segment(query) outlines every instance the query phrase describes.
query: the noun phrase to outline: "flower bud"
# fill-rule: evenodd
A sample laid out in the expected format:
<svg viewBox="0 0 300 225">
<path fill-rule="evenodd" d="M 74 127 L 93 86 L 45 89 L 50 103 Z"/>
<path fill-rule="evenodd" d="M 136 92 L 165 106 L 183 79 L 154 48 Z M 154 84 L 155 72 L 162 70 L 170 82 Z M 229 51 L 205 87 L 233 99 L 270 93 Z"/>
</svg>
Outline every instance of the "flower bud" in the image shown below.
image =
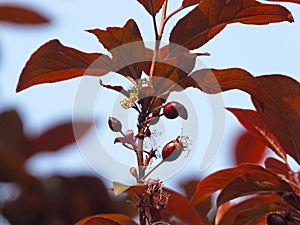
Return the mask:
<svg viewBox="0 0 300 225">
<path fill-rule="evenodd" d="M 164 161 L 173 161 L 177 159 L 180 155 L 184 148 L 183 144 L 180 141 L 178 136 L 176 139 L 177 140 L 173 140 L 167 143 L 163 148 L 162 153 L 162 157 Z"/>
<path fill-rule="evenodd" d="M 168 103 L 163 107 L 163 112 L 166 118 L 167 117 L 169 119 L 174 119 L 178 117 L 179 116 L 184 119 L 186 120 L 188 117 L 188 113 L 185 107 L 180 103 L 173 101 Z"/>
<path fill-rule="evenodd" d="M 114 117 L 109 117 L 108 124 L 111 130 L 115 132 L 120 132 L 122 129 L 122 125 L 120 121 Z"/>
<path fill-rule="evenodd" d="M 136 168 L 132 167 L 130 169 L 130 174 L 137 179 L 138 179 L 138 176 Z"/>
</svg>

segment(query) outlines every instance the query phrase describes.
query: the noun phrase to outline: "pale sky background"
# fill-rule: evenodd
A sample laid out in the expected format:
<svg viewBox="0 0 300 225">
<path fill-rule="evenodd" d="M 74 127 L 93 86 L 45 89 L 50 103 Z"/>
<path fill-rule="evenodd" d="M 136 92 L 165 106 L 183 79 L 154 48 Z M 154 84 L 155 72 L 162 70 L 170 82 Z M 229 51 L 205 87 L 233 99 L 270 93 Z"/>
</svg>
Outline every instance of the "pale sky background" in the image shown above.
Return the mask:
<svg viewBox="0 0 300 225">
<path fill-rule="evenodd" d="M 6 1 L 0 0 L 0 3 L 13 3 L 33 8 L 41 12 L 51 20 L 51 24 L 40 26 L 19 26 L 0 23 L 0 110 L 15 108 L 19 111 L 24 121 L 25 128 L 28 133 L 38 133 L 55 123 L 72 118 L 73 104 L 80 79 L 76 79 L 49 85 L 38 85 L 16 94 L 15 91 L 20 73 L 29 57 L 39 46 L 52 39 L 59 39 L 64 45 L 73 47 L 86 52 L 100 52 L 104 50 L 95 37 L 83 30 L 97 28 L 103 29 L 109 26 L 123 26 L 130 17 L 136 20 L 145 41 L 153 41 L 151 18 L 140 4 L 133 0 L 112 0 L 108 1 L 90 0 L 21 0 L 17 1 L 13 0 Z M 277 74 L 286 74 L 300 81 L 300 65 L 299 61 L 300 49 L 299 39 L 300 35 L 300 5 L 286 3 L 285 5 L 293 14 L 295 22 L 291 24 L 287 22 L 261 26 L 235 24 L 227 26 L 221 33 L 199 50 L 201 52 L 209 52 L 212 56 L 200 58 L 209 68 L 223 68 L 238 67 L 246 69 L 254 75 Z M 72 147 L 67 147 L 55 156 L 46 154 L 41 155 L 31 160 L 30 165 L 35 174 L 39 175 L 56 173 L 69 174 L 75 174 L 79 172 L 93 173 L 82 158 L 79 152 Z M 226 125 L 225 134 L 220 153 L 212 165 L 204 172 L 207 173 L 233 164 L 227 159 L 231 156 L 229 150 L 232 145 L 231 140 L 242 128 L 232 114 L 226 113 Z M 232 91 L 224 94 L 225 106 L 230 107 L 251 108 L 250 98 L 247 94 L 236 91 Z M 202 177 L 204 173 L 197 170 L 197 165 L 193 164 L 181 171 L 182 176 L 195 175 Z M 177 21 L 174 17 L 167 26 L 164 40 L 168 40 L 169 32 L 172 26 Z M 204 123 L 200 131 L 205 134 L 207 129 Z M 188 8 L 177 16 L 182 16 L 192 8 Z M 181 1 L 174 1 L 174 7 L 180 5 Z M 104 114 L 103 123 L 106 127 L 106 118 Z M 196 95 L 196 91 L 192 93 L 193 99 Z"/>
</svg>

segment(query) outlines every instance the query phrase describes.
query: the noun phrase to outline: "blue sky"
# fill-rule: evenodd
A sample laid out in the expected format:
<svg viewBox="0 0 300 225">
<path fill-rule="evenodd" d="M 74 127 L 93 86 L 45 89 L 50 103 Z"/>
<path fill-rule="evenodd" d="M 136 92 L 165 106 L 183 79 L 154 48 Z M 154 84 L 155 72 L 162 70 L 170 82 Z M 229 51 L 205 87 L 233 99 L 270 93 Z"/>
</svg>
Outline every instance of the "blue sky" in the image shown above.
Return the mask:
<svg viewBox="0 0 300 225">
<path fill-rule="evenodd" d="M 83 1 L 75 0 L 21 0 L 17 1 L 13 0 L 6 1 L 0 0 L 0 3 L 14 3 L 33 8 L 43 13 L 52 20 L 49 25 L 33 27 L 24 27 L 7 24 L 0 24 L 0 109 L 11 108 L 17 108 L 24 120 L 26 130 L 30 133 L 37 133 L 49 126 L 65 119 L 71 119 L 74 101 L 80 79 L 48 85 L 41 85 L 33 87 L 20 93 L 15 93 L 19 75 L 30 55 L 42 44 L 52 39 L 58 39 L 65 45 L 73 47 L 86 52 L 98 52 L 104 50 L 94 36 L 83 31 L 87 29 L 99 28 L 103 29 L 109 26 L 123 26 L 129 18 L 135 19 L 140 28 L 144 40 L 153 41 L 153 35 L 151 19 L 143 7 L 133 0 L 112 0 L 108 1 L 90 0 Z M 223 68 L 238 67 L 246 69 L 254 75 L 277 74 L 286 74 L 300 81 L 300 65 L 299 61 L 300 49 L 299 39 L 300 35 L 300 5 L 290 4 L 285 4 L 292 12 L 296 22 L 291 24 L 287 22 L 262 26 L 236 24 L 228 26 L 217 36 L 198 51 L 209 52 L 212 56 L 200 58 L 210 68 Z M 32 160 L 31 165 L 38 174 L 47 173 L 70 171 L 90 171 L 78 151 L 74 151 L 67 147 L 59 157 L 44 155 Z M 226 113 L 226 125 L 225 134 L 220 153 L 214 163 L 207 171 L 211 171 L 230 165 L 228 152 L 231 145 L 231 140 L 242 128 L 231 114 Z M 223 94 L 225 106 L 231 107 L 252 108 L 248 95 L 237 91 Z M 169 31 L 176 21 L 174 17 L 166 27 L 166 33 L 163 40 L 167 40 Z M 190 174 L 190 171 L 196 163 L 184 170 L 183 174 Z M 174 1 L 173 8 L 179 5 L 181 1 Z M 197 93 L 193 91 L 192 98 L 197 98 Z M 71 162 L 66 162 L 66 157 L 72 157 Z M 182 16 L 190 9 L 188 9 L 178 15 Z M 206 132 L 205 123 L 202 132 Z M 51 166 L 55 161 L 56 167 Z"/>
</svg>

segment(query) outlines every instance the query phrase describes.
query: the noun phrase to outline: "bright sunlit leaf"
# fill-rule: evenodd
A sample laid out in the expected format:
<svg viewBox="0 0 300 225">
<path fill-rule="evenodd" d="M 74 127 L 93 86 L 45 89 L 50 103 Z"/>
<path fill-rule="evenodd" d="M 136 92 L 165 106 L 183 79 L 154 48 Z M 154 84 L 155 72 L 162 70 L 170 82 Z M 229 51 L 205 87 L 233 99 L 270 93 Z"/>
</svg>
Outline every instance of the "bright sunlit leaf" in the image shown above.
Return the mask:
<svg viewBox="0 0 300 225">
<path fill-rule="evenodd" d="M 282 180 L 280 177 L 268 170 L 262 168 L 259 170 L 251 170 L 247 171 L 243 174 L 239 175 L 228 183 L 225 186 L 218 197 L 217 202 L 218 206 L 224 203 L 234 199 L 240 197 L 253 194 L 258 194 L 273 193 L 291 191 L 292 189 L 289 184 Z"/>
<path fill-rule="evenodd" d="M 229 182 L 238 176 L 242 175 L 248 171 L 252 171 L 253 170 L 258 171 L 263 170 L 263 168 L 259 166 L 250 164 L 243 164 L 234 168 L 233 168 L 221 170 L 211 174 L 199 182 L 197 189 L 194 194 L 190 202 L 190 204 L 195 205 L 203 201 L 215 192 L 219 190 L 224 188 Z"/>
<path fill-rule="evenodd" d="M 229 204 L 223 204 L 221 207 L 225 206 L 225 211 L 220 218 L 218 218 L 217 224 L 220 225 L 235 225 L 238 217 L 241 218 L 245 215 L 249 215 L 249 211 L 254 209 L 255 213 L 256 212 L 261 214 L 259 215 L 254 218 L 249 218 L 247 219 L 254 220 L 258 220 L 256 219 L 265 215 L 265 211 L 263 212 L 257 212 L 257 208 L 263 206 L 268 202 L 280 201 L 280 196 L 279 196 L 275 194 L 269 194 L 267 195 L 258 195 L 254 197 L 247 199 L 235 204 L 233 203 Z M 265 225 L 265 221 L 263 224 Z M 218 213 L 219 215 L 219 210 Z"/>
<path fill-rule="evenodd" d="M 264 144 L 270 148 L 279 156 L 283 159 L 286 159 L 286 153 L 276 137 L 273 134 L 271 130 L 265 122 L 257 112 L 253 110 L 237 109 L 231 108 L 227 108 L 227 110 L 233 113 L 238 119 L 244 127 L 254 134 L 257 135 Z"/>
<path fill-rule="evenodd" d="M 262 90 L 265 98 L 263 106 L 254 99 L 252 100 L 260 116 L 264 122 L 270 129 L 272 133 L 276 138 L 287 154 L 294 158 L 300 164 L 300 106 L 299 108 L 300 100 L 300 83 L 289 77 L 281 75 L 267 75 L 265 76 L 256 77 Z"/>
</svg>

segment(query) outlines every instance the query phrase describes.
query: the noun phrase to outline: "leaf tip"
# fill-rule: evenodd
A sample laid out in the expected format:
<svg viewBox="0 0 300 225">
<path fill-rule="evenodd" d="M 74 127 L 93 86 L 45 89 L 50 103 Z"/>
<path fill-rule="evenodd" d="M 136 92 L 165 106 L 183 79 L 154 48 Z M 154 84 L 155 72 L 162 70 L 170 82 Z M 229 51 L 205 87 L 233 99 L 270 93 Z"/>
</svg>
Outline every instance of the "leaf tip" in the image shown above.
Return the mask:
<svg viewBox="0 0 300 225">
<path fill-rule="evenodd" d="M 128 189 L 130 186 L 120 183 L 116 182 L 113 182 L 113 185 L 114 195 L 117 196 L 119 195 Z"/>
<path fill-rule="evenodd" d="M 196 206 L 199 202 L 197 196 L 194 194 L 190 200 L 189 203 L 190 206 Z"/>
<path fill-rule="evenodd" d="M 22 83 L 19 79 L 16 89 L 16 93 L 18 93 L 26 89 L 27 87 L 26 88 L 23 84 L 22 86 Z M 20 78 L 21 80 L 21 77 Z"/>
<path fill-rule="evenodd" d="M 83 31 L 90 33 L 93 33 L 94 29 L 87 29 Z"/>
<path fill-rule="evenodd" d="M 291 23 L 295 22 L 294 18 L 291 12 L 290 11 L 287 17 L 288 21 Z"/>
<path fill-rule="evenodd" d="M 16 88 L 16 93 L 18 93 L 22 91 L 22 89 L 18 84 Z"/>
</svg>

